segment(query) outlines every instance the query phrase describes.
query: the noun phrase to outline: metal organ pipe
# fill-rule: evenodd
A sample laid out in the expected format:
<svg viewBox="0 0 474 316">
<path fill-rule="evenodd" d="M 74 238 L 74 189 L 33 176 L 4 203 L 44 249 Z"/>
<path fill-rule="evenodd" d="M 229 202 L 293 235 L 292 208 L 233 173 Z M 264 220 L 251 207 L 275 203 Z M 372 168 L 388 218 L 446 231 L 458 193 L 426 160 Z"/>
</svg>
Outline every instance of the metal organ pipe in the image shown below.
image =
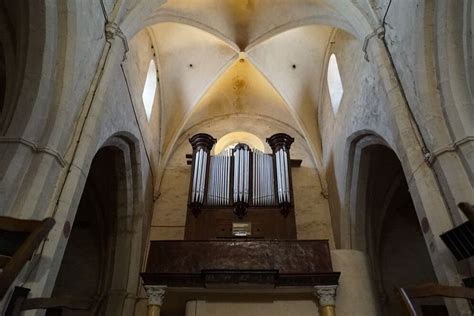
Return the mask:
<svg viewBox="0 0 474 316">
<path fill-rule="evenodd" d="M 242 201 L 243 199 L 243 188 L 244 190 L 243 183 L 243 175 L 244 171 L 243 168 L 244 162 L 243 151 L 239 149 L 238 153 L 239 155 L 239 173 L 238 178 L 239 184 L 238 197 L 238 201 Z"/>
<path fill-rule="evenodd" d="M 267 204 L 266 198 L 267 190 L 267 185 L 266 181 L 267 179 L 267 173 L 268 171 L 266 167 L 266 158 L 263 154 L 262 157 L 260 167 L 262 170 L 262 189 L 261 196 L 262 204 L 265 205 Z"/>
<path fill-rule="evenodd" d="M 207 157 L 208 155 L 206 151 L 201 148 L 197 150 L 195 158 L 194 170 L 192 186 L 191 198 L 191 202 L 202 203 L 204 202 L 205 190 L 205 184 L 207 168 Z"/>
<path fill-rule="evenodd" d="M 290 202 L 290 196 L 289 179 L 289 175 L 288 156 L 286 150 L 283 150 L 283 155 L 284 171 L 285 187 L 286 201 L 289 202 Z"/>
<path fill-rule="evenodd" d="M 265 156 L 265 169 L 267 174 L 265 179 L 266 181 L 266 204 L 269 205 L 272 203 L 271 196 L 272 198 L 272 192 L 271 187 L 272 189 L 271 175 L 272 167 L 270 163 L 271 161 L 271 157 L 267 156 Z"/>
<path fill-rule="evenodd" d="M 234 191 L 233 198 L 234 203 L 238 201 L 238 181 L 239 163 L 239 157 L 237 149 L 234 153 L 234 172 L 233 191 Z"/>
<path fill-rule="evenodd" d="M 201 156 L 202 150 L 201 148 L 197 153 L 196 166 L 196 171 L 195 171 L 197 175 L 196 179 L 195 192 L 195 196 L 193 200 L 193 202 L 199 202 L 199 187 L 201 175 L 201 164 L 202 158 L 201 160 L 202 154 Z"/>
<path fill-rule="evenodd" d="M 193 161 L 193 173 L 190 185 L 189 204 L 193 211 L 199 211 L 203 204 L 214 206 L 229 206 L 238 204 L 238 210 L 245 209 L 248 205 L 261 206 L 280 206 L 285 213 L 291 206 L 291 192 L 290 147 L 294 139 L 285 134 L 276 134 L 266 140 L 273 150 L 273 154 L 266 154 L 258 150 L 250 150 L 246 144 L 239 144 L 232 150 L 228 149 L 215 156 L 209 154 L 216 140 L 207 134 L 198 134 L 189 139 L 194 151 Z"/>
<path fill-rule="evenodd" d="M 219 206 L 220 205 L 230 205 L 229 193 L 230 195 L 230 161 L 229 150 L 217 156 L 212 156 L 210 160 L 209 183 L 207 191 L 207 204 Z"/>
<path fill-rule="evenodd" d="M 219 184 L 220 194 L 220 204 L 223 205 L 224 205 L 224 198 L 225 194 L 224 192 L 226 179 L 225 178 L 225 171 L 224 167 L 225 167 L 224 161 L 224 157 L 222 154 L 220 157 L 220 170 L 221 180 Z"/>
<path fill-rule="evenodd" d="M 210 135 L 204 133 L 200 133 L 191 137 L 189 141 L 193 149 L 193 162 L 192 179 L 190 183 L 190 192 L 188 200 L 188 205 L 196 217 L 208 197 L 207 191 L 209 191 L 208 187 L 212 180 L 208 179 L 212 173 L 212 158 L 209 154 L 213 146 L 217 140 Z M 210 171 L 208 172 L 208 166 L 209 164 Z"/>
<path fill-rule="evenodd" d="M 284 202 L 285 198 L 284 193 L 284 187 L 285 183 L 283 177 L 284 169 L 283 162 L 282 151 L 280 150 L 278 152 L 279 172 L 279 175 L 278 173 L 279 178 L 279 182 L 280 186 L 279 190 L 280 192 L 280 202 Z"/>
<path fill-rule="evenodd" d="M 270 204 L 270 193 L 269 189 L 270 185 L 270 165 L 268 164 L 268 160 L 266 156 L 264 160 L 265 174 L 266 172 L 265 181 L 265 201 L 267 205 Z"/>
<path fill-rule="evenodd" d="M 253 177 L 252 204 L 258 206 L 262 206 L 275 205 L 275 197 L 273 169 L 273 162 L 272 155 L 266 154 L 257 150 L 255 150 L 252 154 L 253 159 L 252 176 Z"/>
<path fill-rule="evenodd" d="M 277 178 L 277 183 L 278 195 L 279 201 L 282 201 L 282 190 L 281 173 L 282 173 L 281 168 L 281 163 L 280 154 L 279 150 L 276 154 L 276 160 Z"/>
<path fill-rule="evenodd" d="M 244 200 L 247 204 L 248 203 L 249 189 L 249 160 L 250 162 L 249 155 L 249 150 L 244 150 L 245 163 L 244 164 Z"/>
<path fill-rule="evenodd" d="M 290 176 L 291 172 L 290 165 L 290 156 L 289 152 L 291 145 L 295 139 L 284 133 L 279 133 L 267 138 L 267 142 L 272 149 L 275 156 L 275 161 L 276 177 L 278 196 L 278 204 L 282 207 L 282 211 L 287 214 L 291 205 L 291 180 Z"/>
<path fill-rule="evenodd" d="M 200 193 L 200 203 L 203 203 L 204 201 L 205 189 L 205 184 L 207 168 L 207 152 L 203 151 L 203 161 L 202 165 L 203 169 L 201 178 Z"/>
<path fill-rule="evenodd" d="M 221 204 L 220 193 L 220 185 L 222 180 L 221 175 L 221 160 L 219 156 L 218 155 L 216 160 L 217 164 L 216 163 L 217 171 L 216 191 L 217 195 L 216 197 L 217 201 L 216 200 L 218 206 L 219 205 Z"/>
<path fill-rule="evenodd" d="M 193 177 L 191 197 L 191 202 L 195 202 L 196 191 L 197 175 L 197 156 L 195 159 L 194 166 Z"/>
<path fill-rule="evenodd" d="M 256 190 L 256 166 L 257 162 L 256 153 L 255 150 L 252 154 L 252 158 L 253 163 L 252 168 L 253 179 L 252 184 L 253 191 L 252 192 L 252 203 L 255 204 Z"/>
<path fill-rule="evenodd" d="M 208 188 L 207 199 L 207 203 L 212 204 L 213 204 L 214 194 L 214 180 L 215 166 L 214 168 L 215 161 L 215 157 L 211 157 L 210 160 L 209 182 Z"/>
</svg>

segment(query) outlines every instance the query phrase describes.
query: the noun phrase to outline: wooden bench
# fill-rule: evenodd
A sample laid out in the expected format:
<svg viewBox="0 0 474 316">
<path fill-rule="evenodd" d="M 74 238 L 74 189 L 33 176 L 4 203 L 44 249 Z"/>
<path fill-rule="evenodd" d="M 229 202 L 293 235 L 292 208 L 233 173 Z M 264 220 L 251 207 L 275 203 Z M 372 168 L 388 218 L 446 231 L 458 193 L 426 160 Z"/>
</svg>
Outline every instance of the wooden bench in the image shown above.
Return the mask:
<svg viewBox="0 0 474 316">
<path fill-rule="evenodd" d="M 474 289 L 460 286 L 449 286 L 433 283 L 427 283 L 411 287 L 401 288 L 395 288 L 404 307 L 405 316 L 418 316 L 412 302 L 412 299 L 432 297 L 461 298 L 474 300 Z M 466 259 L 472 257 L 474 240 L 472 236 L 474 221 L 474 206 L 468 203 L 462 202 L 457 205 L 469 220 L 467 222 L 441 235 L 442 239 L 458 260 Z"/>
<path fill-rule="evenodd" d="M 434 283 L 427 283 L 412 287 L 400 288 L 395 289 L 403 303 L 405 316 L 417 316 L 417 314 L 413 304 L 412 299 L 432 297 L 460 298 L 474 300 L 474 289 L 464 287 L 456 286 L 447 286 Z"/>
<path fill-rule="evenodd" d="M 41 221 L 37 220 L 25 220 L 0 216 L 0 299 L 3 298 L 14 281 L 27 262 L 33 255 L 35 251 L 48 234 L 55 223 L 54 218 L 47 218 Z"/>
</svg>

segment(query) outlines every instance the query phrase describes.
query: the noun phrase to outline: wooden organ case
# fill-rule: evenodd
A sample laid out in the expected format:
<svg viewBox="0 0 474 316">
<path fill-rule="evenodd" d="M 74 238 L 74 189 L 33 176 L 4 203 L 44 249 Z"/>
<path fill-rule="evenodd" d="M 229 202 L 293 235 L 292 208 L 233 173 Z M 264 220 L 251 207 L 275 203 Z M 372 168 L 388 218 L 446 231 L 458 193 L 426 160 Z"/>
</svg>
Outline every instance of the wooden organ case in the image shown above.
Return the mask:
<svg viewBox="0 0 474 316">
<path fill-rule="evenodd" d="M 256 149 L 251 149 L 248 145 L 239 143 L 233 148 L 216 155 L 211 155 L 212 148 L 216 142 L 215 138 L 207 134 L 199 133 L 189 139 L 193 150 L 192 159 L 185 233 L 185 240 L 231 239 L 235 238 L 254 239 L 296 239 L 296 231 L 290 153 L 290 148 L 294 139 L 287 134 L 279 133 L 267 138 L 267 142 L 272 150 L 271 154 L 264 153 Z"/>
</svg>

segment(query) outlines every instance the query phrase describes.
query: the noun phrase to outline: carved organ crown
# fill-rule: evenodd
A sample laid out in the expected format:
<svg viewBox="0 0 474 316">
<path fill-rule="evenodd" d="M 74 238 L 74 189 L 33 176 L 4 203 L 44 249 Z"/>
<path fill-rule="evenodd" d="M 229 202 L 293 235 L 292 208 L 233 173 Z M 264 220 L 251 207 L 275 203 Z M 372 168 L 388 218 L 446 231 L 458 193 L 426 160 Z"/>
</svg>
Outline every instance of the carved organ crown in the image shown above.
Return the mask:
<svg viewBox="0 0 474 316">
<path fill-rule="evenodd" d="M 241 219 L 246 213 L 247 208 L 251 207 L 280 208 L 285 216 L 293 205 L 292 181 L 290 163 L 290 147 L 295 139 L 281 132 L 266 139 L 273 152 L 269 155 L 256 149 L 252 150 L 248 145 L 239 143 L 232 149 L 228 149 L 217 155 L 210 155 L 212 148 L 217 140 L 210 135 L 201 133 L 193 136 L 189 140 L 193 148 L 191 181 L 190 179 L 189 206 L 195 215 L 199 214 L 202 208 L 232 208 Z"/>
</svg>

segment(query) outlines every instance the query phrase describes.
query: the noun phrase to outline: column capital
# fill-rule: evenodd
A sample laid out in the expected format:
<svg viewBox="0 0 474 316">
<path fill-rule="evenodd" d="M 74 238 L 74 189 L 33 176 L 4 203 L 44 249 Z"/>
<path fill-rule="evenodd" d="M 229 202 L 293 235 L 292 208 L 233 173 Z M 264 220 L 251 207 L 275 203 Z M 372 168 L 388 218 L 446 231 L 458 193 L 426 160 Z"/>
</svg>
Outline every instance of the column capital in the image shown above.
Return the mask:
<svg viewBox="0 0 474 316">
<path fill-rule="evenodd" d="M 199 133 L 189 138 L 189 141 L 192 146 L 193 150 L 196 150 L 200 148 L 204 148 L 205 149 L 209 152 L 213 149 L 212 148 L 217 141 L 217 139 L 213 138 L 211 135 L 203 133 Z"/>
<path fill-rule="evenodd" d="M 337 287 L 339 285 L 322 285 L 318 286 L 314 286 L 314 295 L 318 298 L 319 302 L 320 307 L 329 306 L 335 306 L 336 293 Z"/>
<path fill-rule="evenodd" d="M 166 286 L 158 285 L 159 286 L 151 285 L 145 285 L 144 287 L 148 296 L 148 305 L 153 305 L 162 306 L 164 298 L 166 291 Z"/>
</svg>

